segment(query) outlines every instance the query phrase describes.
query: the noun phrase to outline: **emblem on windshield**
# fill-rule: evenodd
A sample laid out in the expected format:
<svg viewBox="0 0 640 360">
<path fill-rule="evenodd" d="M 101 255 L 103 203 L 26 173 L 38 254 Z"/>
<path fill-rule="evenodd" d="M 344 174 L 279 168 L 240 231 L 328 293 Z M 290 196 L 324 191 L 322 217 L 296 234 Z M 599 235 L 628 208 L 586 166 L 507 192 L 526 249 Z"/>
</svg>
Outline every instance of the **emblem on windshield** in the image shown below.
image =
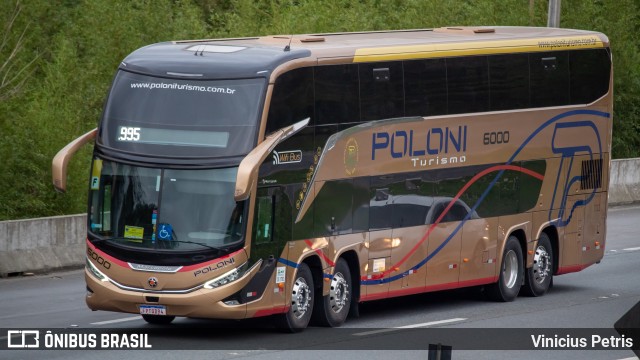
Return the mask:
<svg viewBox="0 0 640 360">
<path fill-rule="evenodd" d="M 150 277 L 148 280 L 148 285 L 152 288 L 153 288 L 157 287 L 158 283 L 158 281 L 156 277 Z"/>
</svg>

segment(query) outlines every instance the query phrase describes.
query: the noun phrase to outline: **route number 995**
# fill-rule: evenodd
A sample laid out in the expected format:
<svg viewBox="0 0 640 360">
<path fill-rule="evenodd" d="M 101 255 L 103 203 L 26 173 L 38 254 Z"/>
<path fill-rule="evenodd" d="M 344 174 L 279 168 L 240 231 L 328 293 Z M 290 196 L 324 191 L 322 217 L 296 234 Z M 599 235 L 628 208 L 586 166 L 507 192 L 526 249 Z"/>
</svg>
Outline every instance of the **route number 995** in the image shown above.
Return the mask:
<svg viewBox="0 0 640 360">
<path fill-rule="evenodd" d="M 119 137 L 116 139 L 119 141 L 138 141 L 140 138 L 140 129 L 142 128 L 136 127 L 127 127 L 121 126 L 120 128 Z"/>
<path fill-rule="evenodd" d="M 483 141 L 484 145 L 495 144 L 503 144 L 509 143 L 509 140 L 510 136 L 509 131 L 501 131 L 497 132 L 490 132 L 484 133 L 483 137 Z"/>
</svg>

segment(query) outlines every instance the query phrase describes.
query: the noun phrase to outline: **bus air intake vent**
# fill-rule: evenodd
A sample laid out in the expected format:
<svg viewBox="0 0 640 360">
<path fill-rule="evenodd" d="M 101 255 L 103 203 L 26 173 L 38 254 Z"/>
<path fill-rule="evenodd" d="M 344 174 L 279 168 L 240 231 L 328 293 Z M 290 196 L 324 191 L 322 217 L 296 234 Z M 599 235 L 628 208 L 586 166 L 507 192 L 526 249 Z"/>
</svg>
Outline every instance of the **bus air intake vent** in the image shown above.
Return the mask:
<svg viewBox="0 0 640 360">
<path fill-rule="evenodd" d="M 602 185 L 602 159 L 597 159 L 595 160 L 588 160 L 582 161 L 581 184 L 581 190 L 594 189 L 599 189 Z"/>
</svg>

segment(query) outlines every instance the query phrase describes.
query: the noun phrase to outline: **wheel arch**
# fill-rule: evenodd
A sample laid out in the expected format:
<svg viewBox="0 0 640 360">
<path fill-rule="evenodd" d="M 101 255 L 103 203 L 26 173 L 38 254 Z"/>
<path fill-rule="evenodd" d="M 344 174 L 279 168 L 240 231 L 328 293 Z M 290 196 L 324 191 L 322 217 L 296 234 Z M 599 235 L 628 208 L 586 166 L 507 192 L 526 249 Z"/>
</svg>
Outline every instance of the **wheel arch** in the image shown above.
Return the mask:
<svg viewBox="0 0 640 360">
<path fill-rule="evenodd" d="M 355 303 L 359 302 L 360 298 L 360 264 L 358 256 L 354 249 L 343 252 L 339 257 L 339 259 L 342 258 L 346 261 L 349 268 L 351 274 L 352 294 L 352 298 Z"/>
<path fill-rule="evenodd" d="M 312 274 L 314 284 L 314 288 L 318 289 L 318 288 L 322 289 L 323 283 L 323 271 L 322 262 L 318 255 L 312 254 L 304 258 L 300 263 L 305 263 L 309 268 Z"/>
<path fill-rule="evenodd" d="M 560 252 L 559 251 L 559 237 L 557 227 L 550 225 L 541 230 L 540 234 L 544 233 L 548 236 L 551 243 L 553 255 L 553 274 L 556 275 L 558 271 L 559 267 Z"/>
<path fill-rule="evenodd" d="M 519 228 L 511 232 L 507 238 L 511 236 L 513 236 L 517 238 L 521 248 L 522 252 L 523 260 L 522 258 L 523 262 L 526 268 L 527 260 L 527 239 L 525 231 L 523 229 Z"/>
</svg>

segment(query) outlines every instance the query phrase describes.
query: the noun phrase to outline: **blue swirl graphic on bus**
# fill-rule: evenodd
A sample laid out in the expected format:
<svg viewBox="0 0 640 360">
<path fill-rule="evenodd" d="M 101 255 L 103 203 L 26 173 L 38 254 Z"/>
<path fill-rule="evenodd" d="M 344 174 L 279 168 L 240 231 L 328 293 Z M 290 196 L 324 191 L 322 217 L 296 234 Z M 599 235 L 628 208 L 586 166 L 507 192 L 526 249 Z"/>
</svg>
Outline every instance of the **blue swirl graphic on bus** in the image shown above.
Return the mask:
<svg viewBox="0 0 640 360">
<path fill-rule="evenodd" d="M 598 145 L 598 159 L 602 160 L 602 147 L 599 133 L 595 124 L 591 121 L 576 121 L 556 124 L 552 138 L 552 149 L 553 153 L 561 155 L 561 159 L 551 204 L 551 209 L 553 209 L 557 191 L 561 189 L 562 195 L 559 207 L 558 219 L 556 222 L 556 226 L 563 227 L 569 224 L 576 208 L 587 204 L 594 198 L 596 191 L 595 187 L 585 200 L 580 200 L 575 202 L 566 216 L 565 211 L 570 189 L 574 183 L 583 181 L 583 175 L 575 176 L 569 179 L 573 165 L 574 157 L 580 153 L 587 153 L 589 156 L 589 160 L 594 160 L 593 152 L 590 146 L 586 145 L 562 146 L 562 142 L 569 142 L 574 139 L 568 131 L 579 129 L 584 130 L 592 129 L 593 139 L 581 139 L 581 141 L 592 142 L 587 140 L 596 140 Z M 560 178 L 565 168 L 567 174 L 564 180 Z M 549 211 L 549 220 L 552 220 L 552 210 Z M 564 183 L 560 186 L 561 181 Z"/>
<path fill-rule="evenodd" d="M 595 124 L 588 120 L 565 122 L 560 123 L 560 121 L 569 117 L 583 115 L 600 117 L 606 119 L 610 117 L 609 113 L 593 110 L 573 110 L 558 115 L 546 121 L 528 136 L 507 161 L 504 165 L 511 165 L 524 148 L 542 131 L 551 125 L 556 124 L 552 140 L 552 148 L 554 153 L 563 155 L 561 161 L 563 167 L 565 162 L 569 162 L 567 174 L 569 174 L 573 163 L 574 156 L 579 153 L 588 153 L 593 160 L 593 152 L 590 146 L 586 145 L 561 147 L 561 136 L 557 133 L 562 129 L 591 128 L 598 143 L 598 156 L 602 160 L 602 148 L 600 135 Z M 423 266 L 441 251 L 462 228 L 486 197 L 490 191 L 504 174 L 505 170 L 500 170 L 482 194 L 462 221 L 461 220 L 452 233 L 430 254 L 407 271 L 382 279 L 361 280 L 361 285 L 371 285 L 387 283 L 400 279 L 408 275 L 409 271 L 415 271 Z M 577 201 L 572 207 L 566 219 L 564 208 L 571 185 L 582 180 L 582 176 L 575 176 L 570 180 L 566 181 L 562 187 L 561 209 L 558 218 L 554 223 L 557 227 L 564 227 L 570 223 L 574 210 L 579 207 L 589 204 L 595 195 L 596 189 L 592 190 L 591 194 L 584 200 Z M 562 166 L 558 172 L 553 198 L 555 198 L 559 185 Z M 553 201 L 549 211 L 549 219 L 553 221 Z"/>
</svg>

